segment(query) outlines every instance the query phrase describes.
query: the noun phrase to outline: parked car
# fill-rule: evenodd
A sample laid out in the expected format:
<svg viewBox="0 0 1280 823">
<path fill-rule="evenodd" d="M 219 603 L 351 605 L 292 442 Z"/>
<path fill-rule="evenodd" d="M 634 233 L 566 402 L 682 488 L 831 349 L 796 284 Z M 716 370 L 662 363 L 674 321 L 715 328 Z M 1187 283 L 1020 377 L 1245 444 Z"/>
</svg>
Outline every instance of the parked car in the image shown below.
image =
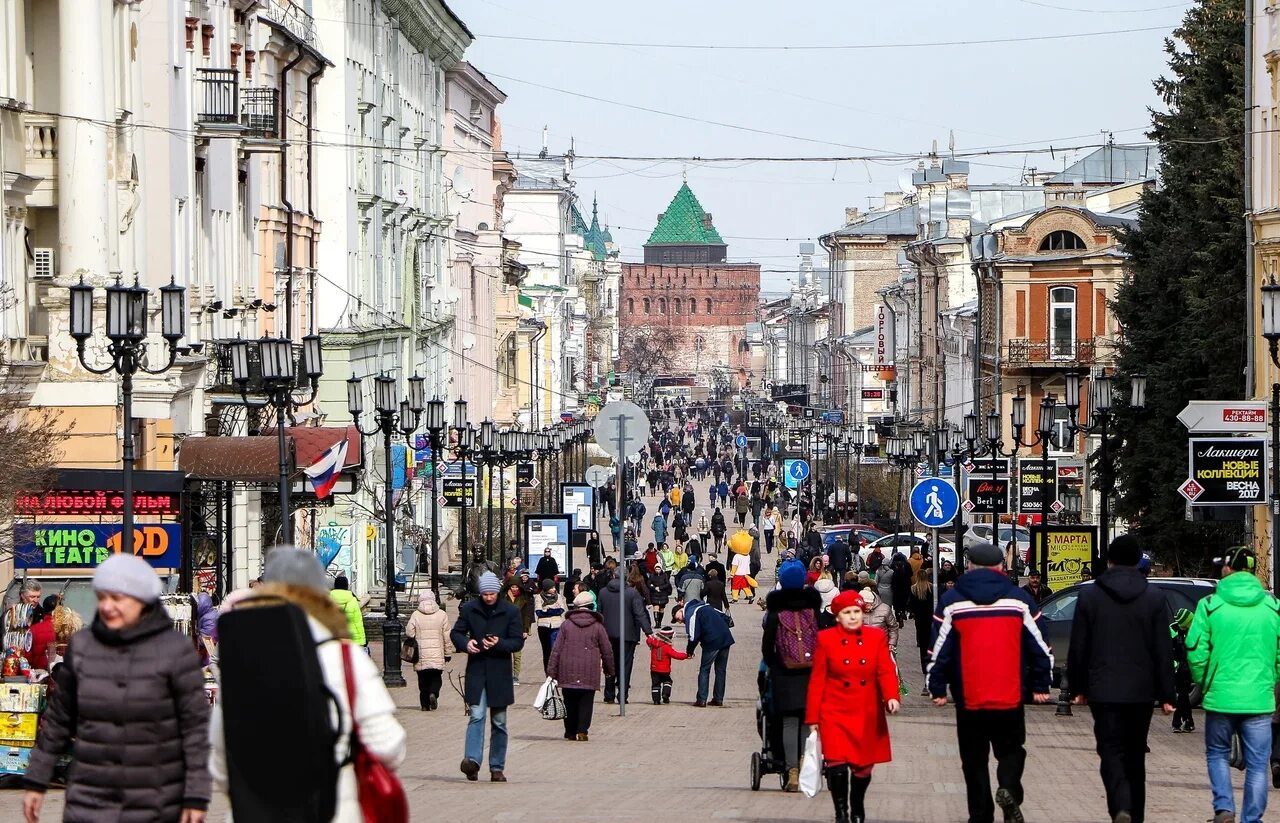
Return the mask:
<svg viewBox="0 0 1280 823">
<path fill-rule="evenodd" d="M 1023 574 L 1028 558 L 1030 546 L 1030 534 L 1028 530 L 1020 526 L 1016 527 L 1009 524 L 1000 524 L 993 540 L 993 528 L 991 524 L 973 524 L 968 527 L 963 539 L 966 548 L 979 541 L 991 542 L 1002 550 L 1012 538 L 1016 541 L 1019 564 L 1016 570 L 1018 574 Z"/>
<path fill-rule="evenodd" d="M 909 555 L 913 549 L 919 549 L 929 544 L 931 535 L 926 533 L 916 533 L 901 532 L 890 534 L 886 534 L 862 547 L 861 554 L 864 560 L 870 555 L 875 548 L 880 548 L 886 559 L 890 558 L 894 552 L 900 550 L 904 554 Z M 941 559 L 955 562 L 955 546 L 952 541 L 940 535 L 938 552 Z"/>
<path fill-rule="evenodd" d="M 885 532 L 867 524 L 839 524 L 819 527 L 818 532 L 822 535 L 824 547 L 830 547 L 841 536 L 853 546 L 855 541 L 850 536 L 856 532 L 857 536 L 857 544 L 860 548 L 883 536 Z"/>
<path fill-rule="evenodd" d="M 1042 632 L 1054 656 L 1053 685 L 1058 688 L 1066 663 L 1067 652 L 1070 644 L 1072 622 L 1080 594 L 1086 586 L 1094 585 L 1092 580 L 1054 592 L 1041 604 Z M 1202 578 L 1151 577 L 1150 583 L 1166 593 L 1168 622 L 1172 622 L 1174 613 L 1181 608 L 1194 611 L 1199 601 L 1214 592 L 1217 580 Z"/>
</svg>

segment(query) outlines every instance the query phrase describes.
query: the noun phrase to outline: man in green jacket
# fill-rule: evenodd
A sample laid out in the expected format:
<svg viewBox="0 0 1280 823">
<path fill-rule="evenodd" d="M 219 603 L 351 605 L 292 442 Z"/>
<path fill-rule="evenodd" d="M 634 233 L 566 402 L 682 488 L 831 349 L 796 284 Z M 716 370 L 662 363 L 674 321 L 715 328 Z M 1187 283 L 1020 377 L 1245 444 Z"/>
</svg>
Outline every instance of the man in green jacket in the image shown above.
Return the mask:
<svg viewBox="0 0 1280 823">
<path fill-rule="evenodd" d="M 1187 655 L 1193 678 L 1201 685 L 1204 696 L 1206 757 L 1213 798 L 1214 823 L 1236 823 L 1229 764 L 1232 736 L 1239 733 L 1247 766 L 1240 823 L 1261 823 L 1267 805 L 1267 775 L 1271 745 L 1271 716 L 1276 707 L 1274 691 L 1280 666 L 1280 603 L 1264 590 L 1255 574 L 1257 561 L 1253 551 L 1242 547 L 1231 550 L 1225 562 L 1224 575 L 1215 593 L 1199 601 L 1187 638 Z"/>
<path fill-rule="evenodd" d="M 354 643 L 367 649 L 367 644 L 362 611 L 359 600 L 349 589 L 349 582 L 347 577 L 339 574 L 334 581 L 334 587 L 330 593 L 331 598 L 343 612 L 347 618 L 351 638 Z"/>
</svg>

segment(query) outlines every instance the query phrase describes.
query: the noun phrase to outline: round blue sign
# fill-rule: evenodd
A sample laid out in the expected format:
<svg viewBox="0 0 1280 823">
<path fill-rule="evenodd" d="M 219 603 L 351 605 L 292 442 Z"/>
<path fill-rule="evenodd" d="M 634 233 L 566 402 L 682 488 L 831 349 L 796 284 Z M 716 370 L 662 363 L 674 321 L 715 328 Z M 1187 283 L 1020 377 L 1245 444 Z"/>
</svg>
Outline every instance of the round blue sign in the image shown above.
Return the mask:
<svg viewBox="0 0 1280 823">
<path fill-rule="evenodd" d="M 748 440 L 746 436 L 740 433 L 735 439 L 735 445 L 739 448 L 746 448 L 748 445 Z"/>
<path fill-rule="evenodd" d="M 927 478 L 916 483 L 910 495 L 910 509 L 917 522 L 926 527 L 937 528 L 951 523 L 958 513 L 960 505 L 959 497 L 954 487 L 948 482 L 935 478 Z"/>
</svg>

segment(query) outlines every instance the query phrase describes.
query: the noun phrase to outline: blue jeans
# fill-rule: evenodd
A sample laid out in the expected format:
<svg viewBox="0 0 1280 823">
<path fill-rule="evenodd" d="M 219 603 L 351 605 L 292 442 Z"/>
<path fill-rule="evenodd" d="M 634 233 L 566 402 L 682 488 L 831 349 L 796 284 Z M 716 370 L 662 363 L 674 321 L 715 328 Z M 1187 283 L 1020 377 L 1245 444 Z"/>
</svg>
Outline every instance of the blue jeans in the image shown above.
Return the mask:
<svg viewBox="0 0 1280 823">
<path fill-rule="evenodd" d="M 1234 813 L 1236 808 L 1233 798 L 1229 760 L 1232 734 L 1239 733 L 1242 741 L 1246 770 L 1242 808 L 1238 823 L 1261 823 L 1267 805 L 1269 760 L 1271 747 L 1271 715 L 1230 714 L 1206 711 L 1204 726 L 1207 765 L 1213 798 L 1214 813 L 1224 811 Z"/>
<path fill-rule="evenodd" d="M 482 692 L 480 701 L 470 707 L 465 743 L 465 758 L 479 764 L 483 761 L 485 715 L 488 708 L 487 693 Z M 507 708 L 503 707 L 490 710 L 491 737 L 489 755 L 489 771 L 504 771 L 508 743 L 507 720 Z"/>
<path fill-rule="evenodd" d="M 698 678 L 697 701 L 706 703 L 712 665 L 715 669 L 715 676 L 714 699 L 723 703 L 726 685 L 727 667 L 730 647 L 725 647 L 717 650 L 702 649 Z"/>
</svg>

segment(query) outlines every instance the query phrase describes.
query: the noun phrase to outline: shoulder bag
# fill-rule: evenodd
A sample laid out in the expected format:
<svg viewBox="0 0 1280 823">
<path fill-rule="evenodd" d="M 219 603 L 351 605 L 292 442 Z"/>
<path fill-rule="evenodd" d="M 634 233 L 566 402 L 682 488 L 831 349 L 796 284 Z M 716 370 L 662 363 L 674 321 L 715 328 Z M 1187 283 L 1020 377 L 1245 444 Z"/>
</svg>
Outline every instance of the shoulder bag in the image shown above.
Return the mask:
<svg viewBox="0 0 1280 823">
<path fill-rule="evenodd" d="M 358 798 L 365 823 L 409 823 L 408 803 L 402 784 L 392 770 L 367 750 L 361 739 L 355 711 L 356 703 L 356 690 L 351 657 L 351 645 L 345 642 L 341 644 L 348 702 L 351 719 L 349 759 L 353 764 L 358 788 Z"/>
</svg>

